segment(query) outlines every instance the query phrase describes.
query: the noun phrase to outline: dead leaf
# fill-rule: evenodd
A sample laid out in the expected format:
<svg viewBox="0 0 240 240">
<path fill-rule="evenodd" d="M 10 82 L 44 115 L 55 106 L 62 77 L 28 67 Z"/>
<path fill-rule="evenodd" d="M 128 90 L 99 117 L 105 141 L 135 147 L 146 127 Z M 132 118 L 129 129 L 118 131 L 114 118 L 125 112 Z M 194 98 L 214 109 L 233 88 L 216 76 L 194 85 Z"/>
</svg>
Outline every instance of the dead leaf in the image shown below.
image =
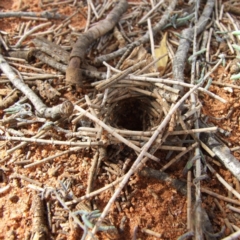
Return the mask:
<svg viewBox="0 0 240 240">
<path fill-rule="evenodd" d="M 167 39 L 167 32 L 166 32 L 163 37 L 160 43 L 160 45 L 158 49 L 157 47 L 154 51 L 155 53 L 155 57 L 156 59 L 164 55 L 166 55 L 166 56 L 160 59 L 156 64 L 157 68 L 160 73 L 160 75 L 163 75 L 166 69 L 166 68 L 168 61 L 168 56 Z"/>
</svg>

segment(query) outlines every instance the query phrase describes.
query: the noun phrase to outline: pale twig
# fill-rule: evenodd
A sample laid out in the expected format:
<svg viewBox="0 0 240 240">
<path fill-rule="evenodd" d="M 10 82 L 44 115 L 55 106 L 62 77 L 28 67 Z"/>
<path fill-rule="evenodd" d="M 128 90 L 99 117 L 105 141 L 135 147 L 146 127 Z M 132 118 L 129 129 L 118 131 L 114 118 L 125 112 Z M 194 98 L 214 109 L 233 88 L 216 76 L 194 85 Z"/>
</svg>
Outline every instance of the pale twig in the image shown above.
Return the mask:
<svg viewBox="0 0 240 240">
<path fill-rule="evenodd" d="M 192 150 L 198 146 L 198 143 L 193 143 L 195 144 L 190 145 L 186 150 L 181 152 L 172 159 L 169 161 L 168 162 L 168 163 L 161 168 L 160 171 L 164 171 L 169 167 L 183 156 L 183 155 Z"/>
<path fill-rule="evenodd" d="M 87 17 L 87 21 L 85 27 L 84 32 L 87 32 L 89 28 L 91 20 L 91 8 L 90 3 L 91 2 L 87 1 L 88 5 Z"/>
<path fill-rule="evenodd" d="M 100 142 L 90 142 L 92 141 L 86 142 L 75 142 L 67 141 L 49 140 L 45 139 L 31 138 L 22 137 L 6 136 L 0 136 L 0 139 L 10 141 L 20 141 L 29 142 L 42 143 L 46 144 L 61 145 L 78 146 L 84 147 L 97 146 L 102 145 L 102 143 Z"/>
<path fill-rule="evenodd" d="M 222 239 L 223 240 L 234 240 L 239 238 L 240 236 L 240 230 L 236 231 L 238 232 L 233 233 L 227 237 Z"/>
<path fill-rule="evenodd" d="M 182 82 L 176 82 L 176 81 L 171 79 L 155 78 L 144 77 L 138 76 L 129 75 L 124 79 L 136 80 L 140 81 L 144 81 L 156 83 L 161 83 L 172 84 L 179 85 L 190 88 L 194 87 L 194 85 Z M 199 89 L 198 90 L 203 92 L 212 97 L 222 102 L 223 103 L 227 103 L 227 101 L 226 100 L 207 90 L 205 88 L 199 87 Z M 121 80 L 120 81 L 121 83 Z"/>
<path fill-rule="evenodd" d="M 137 71 L 137 75 L 141 75 L 143 73 L 147 70 L 153 65 L 161 59 L 165 57 L 166 55 L 167 57 L 167 53 L 163 55 L 154 60 L 143 68 L 138 72 Z M 160 74 L 158 73 L 157 73 L 158 75 Z"/>
<path fill-rule="evenodd" d="M 138 24 L 140 24 L 144 22 L 144 20 L 145 22 L 148 17 L 149 19 L 149 15 L 150 17 L 152 13 L 162 4 L 163 4 L 164 0 L 162 0 L 158 2 L 148 13 L 139 20 Z"/>
<path fill-rule="evenodd" d="M 84 200 L 88 199 L 97 195 L 109 189 L 109 188 L 113 188 L 114 187 L 123 179 L 125 175 L 123 175 L 123 176 L 117 179 L 111 183 L 99 189 L 94 191 L 79 198 L 77 198 L 71 201 L 67 202 L 66 201 L 66 205 L 70 205 L 75 204 Z"/>
<path fill-rule="evenodd" d="M 92 1 L 93 0 L 87 0 L 88 4 L 89 6 L 90 4 L 91 9 L 92 9 L 94 14 L 97 19 L 99 19 L 99 16 Z"/>
<path fill-rule="evenodd" d="M 11 179 L 15 178 L 19 178 L 23 180 L 36 185 L 41 187 L 42 185 L 43 184 L 35 180 L 29 178 L 25 176 L 20 174 L 15 173 L 11 175 L 10 178 Z"/>
<path fill-rule="evenodd" d="M 230 88 L 240 89 L 240 86 L 232 84 L 219 82 L 215 81 L 210 82 L 215 85 L 226 87 L 232 87 Z"/>
<path fill-rule="evenodd" d="M 153 236 L 157 238 L 161 238 L 162 236 L 162 234 L 156 232 L 146 228 L 143 228 L 141 231 L 149 235 Z"/>
<path fill-rule="evenodd" d="M 71 148 L 67 150 L 48 157 L 33 163 L 31 163 L 27 165 L 24 166 L 24 168 L 28 168 L 39 165 L 43 163 L 45 163 L 53 159 L 63 155 L 69 153 L 73 151 L 77 151 L 83 148 L 81 147 L 74 147 L 76 148 Z"/>
<path fill-rule="evenodd" d="M 132 72 L 133 72 L 137 69 L 142 67 L 146 62 L 146 60 L 142 60 L 144 61 L 139 62 L 132 66 L 122 72 L 116 74 L 111 77 L 110 78 L 103 81 L 96 86 L 97 91 L 98 90 L 102 90 L 107 88 L 115 83 L 119 80 L 122 79 Z"/>
<path fill-rule="evenodd" d="M 207 44 L 206 55 L 206 59 L 209 63 L 210 59 L 210 53 L 209 55 L 210 51 L 210 47 L 211 41 L 212 36 L 213 28 L 210 28 L 208 38 Z"/>
<path fill-rule="evenodd" d="M 211 127 L 207 128 L 202 128 L 185 130 L 177 131 L 173 131 L 168 134 L 170 135 L 178 135 L 187 134 L 194 133 L 209 132 L 216 132 L 218 128 L 219 127 Z"/>
<path fill-rule="evenodd" d="M 154 39 L 153 35 L 151 22 L 150 18 L 147 19 L 148 25 L 148 29 L 150 41 L 151 51 L 153 59 L 155 60 L 155 50 Z"/>
<path fill-rule="evenodd" d="M 96 169 L 99 156 L 99 152 L 97 150 L 92 160 L 92 164 L 90 169 L 89 170 L 88 180 L 87 185 L 86 194 L 90 194 L 88 193 L 92 192 L 93 182 L 94 177 L 96 174 Z"/>
<path fill-rule="evenodd" d="M 192 172 L 190 171 L 188 171 L 187 180 L 187 229 L 190 230 L 191 230 L 193 226 L 192 225 Z"/>
<path fill-rule="evenodd" d="M 169 122 L 171 118 L 171 117 L 174 113 L 179 107 L 190 95 L 193 92 L 199 88 L 201 84 L 198 84 L 183 96 L 170 110 L 168 114 L 161 123 L 147 143 L 143 146 L 141 151 L 139 155 L 130 169 L 126 174 L 124 178 L 120 184 L 118 188 L 112 196 L 110 200 L 108 202 L 103 211 L 92 232 L 94 234 L 96 233 L 102 221 L 108 213 L 110 209 L 111 206 L 120 193 L 131 176 L 138 168 L 140 163 L 142 159 L 157 137 L 159 137 L 166 126 Z"/>
<path fill-rule="evenodd" d="M 227 207 L 228 208 L 233 211 L 239 214 L 240 214 L 240 208 L 237 208 L 232 206 L 228 204 Z"/>
<path fill-rule="evenodd" d="M 6 186 L 0 188 L 0 194 L 2 194 L 6 192 L 10 189 L 10 185 L 6 185 Z"/>
<path fill-rule="evenodd" d="M 44 23 L 34 27 L 30 30 L 25 33 L 18 41 L 14 47 L 18 48 L 20 47 L 22 42 L 30 35 L 34 32 L 39 30 L 40 29 L 48 26 L 52 24 L 51 22 L 46 22 L 48 23 Z"/>
</svg>

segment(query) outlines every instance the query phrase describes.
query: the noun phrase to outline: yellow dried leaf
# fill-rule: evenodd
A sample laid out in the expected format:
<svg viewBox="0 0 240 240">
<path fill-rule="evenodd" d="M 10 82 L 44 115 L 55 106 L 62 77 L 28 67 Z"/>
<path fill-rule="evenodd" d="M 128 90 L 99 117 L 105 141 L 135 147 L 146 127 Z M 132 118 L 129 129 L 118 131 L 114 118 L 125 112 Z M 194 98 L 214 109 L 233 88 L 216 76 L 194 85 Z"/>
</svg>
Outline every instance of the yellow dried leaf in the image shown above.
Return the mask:
<svg viewBox="0 0 240 240">
<path fill-rule="evenodd" d="M 160 59 L 156 64 L 157 68 L 160 73 L 160 75 L 163 75 L 165 71 L 168 61 L 168 56 L 167 39 L 167 32 L 166 32 L 163 37 L 160 43 L 160 44 L 159 48 L 157 48 L 154 50 L 155 56 L 156 59 L 162 56 L 166 55 L 166 56 Z"/>
</svg>

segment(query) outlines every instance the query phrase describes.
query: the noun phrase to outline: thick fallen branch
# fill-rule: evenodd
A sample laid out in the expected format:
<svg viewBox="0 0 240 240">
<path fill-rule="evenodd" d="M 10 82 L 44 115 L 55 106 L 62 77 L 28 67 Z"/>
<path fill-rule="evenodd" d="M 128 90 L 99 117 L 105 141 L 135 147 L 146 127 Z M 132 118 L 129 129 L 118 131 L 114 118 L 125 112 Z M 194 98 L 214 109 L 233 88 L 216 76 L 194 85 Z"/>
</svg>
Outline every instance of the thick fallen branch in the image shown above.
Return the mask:
<svg viewBox="0 0 240 240">
<path fill-rule="evenodd" d="M 126 0 L 122 0 L 117 3 L 117 4 L 112 11 L 108 14 L 107 18 L 101 21 L 93 27 L 88 31 L 80 36 L 74 46 L 70 55 L 70 59 L 68 67 L 66 71 L 66 82 L 72 84 L 82 85 L 82 73 L 80 69 L 81 66 L 84 60 L 85 53 L 86 51 L 93 42 L 94 41 L 105 34 L 109 31 L 114 28 L 114 27 L 118 22 L 122 14 L 127 10 L 128 4 Z"/>
<path fill-rule="evenodd" d="M 49 19 L 65 19 L 66 17 L 66 16 L 53 12 L 44 11 L 44 12 L 37 13 L 33 12 L 1 12 L 0 14 L 0 18 L 4 18 L 17 17 L 39 17 Z"/>
<path fill-rule="evenodd" d="M 191 46 L 194 34 L 194 27 L 189 27 L 191 28 L 184 29 L 181 34 L 181 38 L 180 39 L 178 48 L 173 61 L 173 74 L 175 80 L 176 78 L 176 81 L 184 82 L 184 73 L 185 65 L 187 61 L 188 52 L 190 47 Z M 198 35 L 203 31 L 208 22 L 208 20 L 212 12 L 214 5 L 214 0 L 208 0 L 203 11 L 203 12 L 196 25 Z M 174 87 L 182 91 L 183 91 L 183 87 L 178 85 L 174 86 Z"/>
<path fill-rule="evenodd" d="M 48 108 L 36 94 L 18 77 L 14 72 L 10 66 L 6 61 L 0 53 L 0 68 L 3 72 L 17 89 L 24 93 L 32 103 L 34 106 L 36 110 L 38 115 L 42 117 L 54 119 L 61 117 L 68 117 L 72 114 L 73 110 L 73 106 L 71 102 L 70 101 L 66 101 L 58 105 L 51 108 Z"/>
</svg>

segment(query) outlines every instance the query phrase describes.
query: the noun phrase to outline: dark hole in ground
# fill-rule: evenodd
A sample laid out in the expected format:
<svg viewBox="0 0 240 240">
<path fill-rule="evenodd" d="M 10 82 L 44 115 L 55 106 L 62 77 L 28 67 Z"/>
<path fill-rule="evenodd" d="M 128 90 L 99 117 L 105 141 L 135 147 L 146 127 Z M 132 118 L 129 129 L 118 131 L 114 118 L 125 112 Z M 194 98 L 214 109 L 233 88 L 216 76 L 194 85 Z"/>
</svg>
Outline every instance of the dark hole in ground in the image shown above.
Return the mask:
<svg viewBox="0 0 240 240">
<path fill-rule="evenodd" d="M 143 131 L 149 128 L 150 120 L 149 121 L 149 116 L 146 110 L 146 102 L 141 100 L 142 99 L 134 98 L 128 98 L 128 99 L 120 101 L 119 102 L 115 107 L 113 110 L 112 117 L 112 123 L 115 127 L 122 128 L 130 130 L 139 131 Z"/>
</svg>

